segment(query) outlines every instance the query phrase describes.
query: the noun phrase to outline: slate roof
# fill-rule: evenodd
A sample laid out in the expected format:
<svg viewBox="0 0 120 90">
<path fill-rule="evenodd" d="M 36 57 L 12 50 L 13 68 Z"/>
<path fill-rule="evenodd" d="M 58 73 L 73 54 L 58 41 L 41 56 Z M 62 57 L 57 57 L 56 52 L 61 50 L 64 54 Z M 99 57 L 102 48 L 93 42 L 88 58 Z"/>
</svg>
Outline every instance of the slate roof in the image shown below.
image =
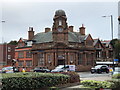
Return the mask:
<svg viewBox="0 0 120 90">
<path fill-rule="evenodd" d="M 46 32 L 48 33 L 43 32 L 42 33 L 38 33 L 34 36 L 33 40 L 37 41 L 36 42 L 36 43 L 40 43 L 51 42 L 53 41 L 52 34 L 52 32 Z"/>
<path fill-rule="evenodd" d="M 93 45 L 95 46 L 97 44 L 98 40 L 99 39 L 94 39 L 94 41 Z"/>
<path fill-rule="evenodd" d="M 52 42 L 53 40 L 52 31 L 46 33 L 45 32 L 39 33 L 36 34 L 33 39 L 34 41 L 35 39 L 36 43 L 41 43 Z M 68 32 L 68 41 L 71 42 L 84 42 L 84 41 L 88 35 L 80 35 L 80 33 L 78 32 Z"/>
</svg>

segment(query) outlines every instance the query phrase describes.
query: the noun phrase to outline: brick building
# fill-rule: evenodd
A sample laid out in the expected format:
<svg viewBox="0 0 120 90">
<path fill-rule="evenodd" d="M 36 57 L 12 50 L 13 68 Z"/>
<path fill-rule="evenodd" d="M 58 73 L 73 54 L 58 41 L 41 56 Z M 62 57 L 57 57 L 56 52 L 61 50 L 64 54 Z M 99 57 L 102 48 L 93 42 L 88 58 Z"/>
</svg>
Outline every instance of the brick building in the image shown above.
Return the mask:
<svg viewBox="0 0 120 90">
<path fill-rule="evenodd" d="M 17 60 L 16 65 L 16 66 L 21 69 L 19 69 L 21 72 L 22 68 L 24 68 L 26 69 L 26 71 L 30 71 L 31 68 L 32 70 L 32 52 L 31 54 L 32 45 L 33 44 L 29 43 L 29 41 L 25 39 L 20 38 L 19 42 L 18 40 L 18 45 L 15 50 L 15 59 Z"/>
<path fill-rule="evenodd" d="M 108 61 L 112 62 L 113 60 L 113 51 L 112 47 L 110 43 L 110 40 L 102 41 L 101 41 L 98 39 L 94 39 L 94 46 L 96 50 L 95 53 L 96 51 L 96 61 L 99 62 L 104 62 Z"/>
<path fill-rule="evenodd" d="M 88 70 L 94 65 L 95 61 L 95 48 L 93 44 L 95 42 L 90 34 L 86 35 L 85 31 L 85 27 L 82 25 L 83 26 L 79 28 L 79 32 L 74 32 L 74 27 L 72 26 L 68 26 L 67 22 L 67 18 L 65 12 L 62 10 L 57 10 L 55 13 L 53 20 L 53 24 L 52 28 L 45 28 L 45 32 L 38 33 L 35 35 L 32 27 L 29 28 L 28 35 L 28 40 L 19 39 L 18 48 L 17 46 L 16 51 L 15 58 L 19 61 L 15 64 L 20 68 L 24 68 L 23 67 L 27 68 L 27 66 L 31 67 L 32 68 L 39 66 L 42 67 L 46 67 L 50 69 L 52 69 L 59 65 L 68 65 L 66 64 L 72 65 L 76 65 L 77 70 L 80 71 L 84 71 Z M 30 58 L 27 58 L 27 53 L 30 54 Z"/>
<path fill-rule="evenodd" d="M 6 43 L 4 44 L 0 44 L 0 67 L 8 65 L 9 66 L 10 65 L 11 67 L 12 63 L 12 60 L 16 58 L 14 57 L 15 55 L 15 47 L 17 46 L 13 45 L 10 45 Z"/>
</svg>

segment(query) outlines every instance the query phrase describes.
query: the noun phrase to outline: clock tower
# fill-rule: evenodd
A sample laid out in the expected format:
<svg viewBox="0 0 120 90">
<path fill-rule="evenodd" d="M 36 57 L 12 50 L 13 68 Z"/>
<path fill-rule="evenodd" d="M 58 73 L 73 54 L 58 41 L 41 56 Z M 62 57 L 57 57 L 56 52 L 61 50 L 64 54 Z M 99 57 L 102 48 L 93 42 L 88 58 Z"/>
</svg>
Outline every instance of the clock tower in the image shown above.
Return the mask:
<svg viewBox="0 0 120 90">
<path fill-rule="evenodd" d="M 57 10 L 55 13 L 55 15 L 53 19 L 54 23 L 53 21 L 52 33 L 53 31 L 53 38 L 54 42 L 62 42 L 66 43 L 68 40 L 68 26 L 66 20 L 67 22 L 67 18 L 65 12 L 66 11 L 61 10 Z"/>
</svg>

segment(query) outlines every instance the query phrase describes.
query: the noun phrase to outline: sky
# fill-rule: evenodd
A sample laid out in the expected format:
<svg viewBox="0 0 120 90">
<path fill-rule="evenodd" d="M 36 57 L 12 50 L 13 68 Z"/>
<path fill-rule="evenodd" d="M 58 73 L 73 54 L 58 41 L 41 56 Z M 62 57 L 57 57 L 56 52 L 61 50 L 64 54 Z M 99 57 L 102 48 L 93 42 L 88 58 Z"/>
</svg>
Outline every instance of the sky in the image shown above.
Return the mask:
<svg viewBox="0 0 120 90">
<path fill-rule="evenodd" d="M 36 34 L 44 31 L 45 28 L 48 27 L 52 28 L 53 23 L 53 19 L 55 12 L 55 11 L 60 9 L 64 10 L 67 16 L 67 22 L 69 26 L 74 26 L 74 31 L 78 32 L 80 27 L 81 27 L 83 23 L 86 29 L 86 34 L 91 34 L 93 38 L 94 39 L 98 38 L 101 40 L 110 40 L 112 36 L 111 35 L 111 24 L 110 20 L 111 20 L 109 16 L 111 15 L 113 16 L 113 27 L 114 25 L 113 31 L 114 35 L 113 33 L 114 38 L 117 38 L 118 36 L 118 1 L 120 0 L 65 0 L 56 0 L 58 1 L 52 0 L 8 0 L 3 0 L 5 1 L 0 1 L 0 21 L 1 19 L 0 26 L 0 43 L 6 42 L 10 42 L 12 40 L 16 40 L 18 41 L 21 37 L 25 39 L 29 38 L 28 37 L 28 29 L 29 27 L 33 27 Z M 109 17 L 101 17 L 103 16 L 107 16 Z"/>
</svg>

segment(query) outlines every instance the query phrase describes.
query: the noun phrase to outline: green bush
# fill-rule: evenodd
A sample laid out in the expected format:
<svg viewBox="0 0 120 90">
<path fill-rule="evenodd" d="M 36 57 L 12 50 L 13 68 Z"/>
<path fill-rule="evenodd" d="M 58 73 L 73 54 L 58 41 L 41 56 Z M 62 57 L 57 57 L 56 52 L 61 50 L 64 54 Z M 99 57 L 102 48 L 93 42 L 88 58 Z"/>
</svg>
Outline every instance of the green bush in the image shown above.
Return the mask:
<svg viewBox="0 0 120 90">
<path fill-rule="evenodd" d="M 83 80 L 85 81 L 81 81 L 81 84 L 86 87 L 97 88 L 112 88 L 114 85 L 114 83 L 105 81 L 101 81 L 89 80 Z"/>
<path fill-rule="evenodd" d="M 6 72 L 6 74 L 2 74 L 2 89 L 6 90 L 15 89 L 13 90 L 18 89 L 27 89 L 31 90 L 36 89 L 47 87 L 56 86 L 54 85 L 64 84 L 69 82 L 69 76 L 67 75 L 60 74 L 44 73 L 37 73 L 33 72 L 35 73 L 31 72 L 33 73 L 29 72 L 29 73 L 27 72 L 25 73 L 11 73 L 7 74 Z"/>
<path fill-rule="evenodd" d="M 120 79 L 120 74 L 116 74 L 111 77 L 114 79 Z"/>
<path fill-rule="evenodd" d="M 66 72 L 61 72 L 61 74 L 69 75 L 70 77 L 70 83 L 80 82 L 80 78 L 79 74 L 73 71 L 70 71 Z"/>
<path fill-rule="evenodd" d="M 114 88 L 113 90 L 119 90 L 120 88 L 120 80 L 118 79 L 114 79 L 110 80 L 107 81 L 111 82 L 114 83 L 113 89 Z"/>
</svg>

